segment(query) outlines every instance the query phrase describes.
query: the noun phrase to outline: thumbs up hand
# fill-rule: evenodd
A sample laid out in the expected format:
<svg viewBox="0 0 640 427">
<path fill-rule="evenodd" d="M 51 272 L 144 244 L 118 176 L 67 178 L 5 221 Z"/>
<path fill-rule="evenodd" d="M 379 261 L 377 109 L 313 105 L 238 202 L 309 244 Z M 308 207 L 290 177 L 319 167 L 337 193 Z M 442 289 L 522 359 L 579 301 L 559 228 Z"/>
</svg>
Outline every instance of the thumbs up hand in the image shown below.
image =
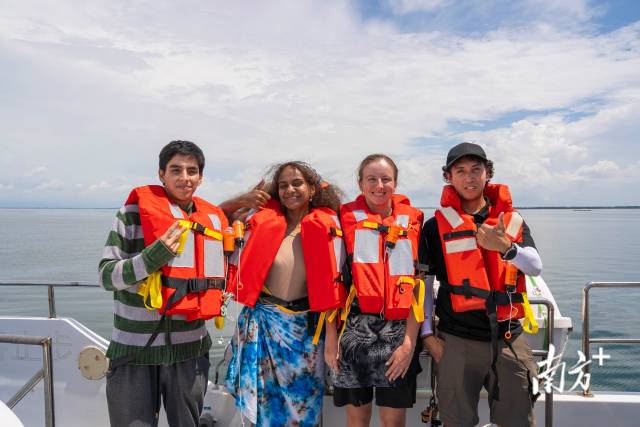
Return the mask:
<svg viewBox="0 0 640 427">
<path fill-rule="evenodd" d="M 271 197 L 266 191 L 264 191 L 265 180 L 263 178 L 252 190 L 248 192 L 241 196 L 241 202 L 243 207 L 253 209 L 258 208 L 264 205 Z"/>
<path fill-rule="evenodd" d="M 477 244 L 484 249 L 496 251 L 503 253 L 507 251 L 511 245 L 511 241 L 506 236 L 506 228 L 504 222 L 504 217 L 503 213 L 500 213 L 498 219 L 498 224 L 494 226 L 486 224 L 482 224 L 478 230 L 476 236 Z"/>
</svg>

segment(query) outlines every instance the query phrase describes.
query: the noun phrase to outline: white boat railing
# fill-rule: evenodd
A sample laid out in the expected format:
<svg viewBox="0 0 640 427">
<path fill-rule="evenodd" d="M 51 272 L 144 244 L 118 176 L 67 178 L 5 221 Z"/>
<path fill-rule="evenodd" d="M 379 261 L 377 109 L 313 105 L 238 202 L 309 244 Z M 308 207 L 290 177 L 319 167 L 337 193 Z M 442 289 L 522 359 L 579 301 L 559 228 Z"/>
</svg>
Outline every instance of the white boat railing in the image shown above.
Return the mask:
<svg viewBox="0 0 640 427">
<path fill-rule="evenodd" d="M 590 348 L 590 344 L 640 344 L 640 338 L 591 338 L 589 327 L 589 302 L 590 290 L 594 288 L 640 288 L 640 282 L 589 282 L 583 287 L 582 310 L 582 341 L 583 353 L 587 360 L 591 360 Z M 593 395 L 590 391 L 590 383 L 582 393 L 583 397 L 592 397 Z M 585 364 L 584 369 L 585 376 L 590 374 L 590 364 Z"/>
<path fill-rule="evenodd" d="M 35 336 L 24 336 L 0 334 L 0 343 L 5 343 L 23 345 L 38 345 L 42 347 L 43 355 L 43 366 L 5 403 L 11 410 L 43 380 L 44 384 L 45 427 L 55 427 L 55 421 L 54 398 L 53 375 L 52 352 L 52 341 L 51 337 Z"/>
<path fill-rule="evenodd" d="M 0 286 L 46 286 L 48 289 L 48 296 L 49 318 L 56 318 L 55 298 L 54 291 L 54 287 L 100 287 L 98 284 L 90 282 L 62 281 L 24 281 L 16 280 L 10 281 L 0 280 Z"/>
</svg>

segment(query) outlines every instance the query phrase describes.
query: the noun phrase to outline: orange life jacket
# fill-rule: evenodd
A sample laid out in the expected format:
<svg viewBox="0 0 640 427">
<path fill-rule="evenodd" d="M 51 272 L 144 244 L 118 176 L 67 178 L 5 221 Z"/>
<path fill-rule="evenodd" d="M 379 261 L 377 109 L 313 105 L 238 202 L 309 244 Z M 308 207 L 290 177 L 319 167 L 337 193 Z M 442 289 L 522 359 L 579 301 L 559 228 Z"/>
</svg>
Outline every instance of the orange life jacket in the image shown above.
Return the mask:
<svg viewBox="0 0 640 427">
<path fill-rule="evenodd" d="M 341 271 L 345 258 L 340 222 L 336 213 L 328 208 L 313 208 L 301 221 L 301 238 L 305 268 L 307 272 L 307 289 L 310 311 L 322 312 L 343 306 L 346 298 Z M 227 291 L 235 296 L 237 302 L 253 307 L 262 291 L 271 266 L 285 237 L 287 225 L 286 218 L 277 201 L 271 199 L 267 204 L 246 219 L 245 245 L 231 260 L 229 279 Z"/>
<path fill-rule="evenodd" d="M 508 288 L 505 284 L 508 268 L 516 268 L 503 259 L 499 252 L 482 249 L 477 244 L 475 235 L 477 230 L 473 217 L 462 210 L 460 198 L 452 185 L 448 185 L 443 188 L 440 208 L 435 213 L 445 260 L 453 310 L 457 312 L 486 309 L 488 300 L 492 298 L 496 305 L 497 321 L 524 318 L 523 298 L 522 294 L 526 292 L 525 278 L 523 274 L 517 274 L 517 278 L 509 279 L 512 284 Z M 488 216 L 484 223 L 493 226 L 498 225 L 498 215 L 504 213 L 503 219 L 506 229 L 506 237 L 513 242 L 522 242 L 522 218 L 512 207 L 511 197 L 508 186 L 499 184 L 487 184 L 483 194 L 489 199 L 490 204 Z"/>
<path fill-rule="evenodd" d="M 225 260 L 223 252 L 221 231 L 229 225 L 223 210 L 197 197 L 193 198 L 194 212 L 190 215 L 169 200 L 163 187 L 154 185 L 135 188 L 130 194 L 126 204 L 136 203 L 138 205 L 145 246 L 151 245 L 177 220 L 185 220 L 190 222 L 192 226 L 188 233 L 182 252 L 161 268 L 162 276 L 161 292 L 163 302 L 159 312 L 168 315 L 184 315 L 189 322 L 198 319 L 209 319 L 221 315 L 222 295 L 225 285 Z"/>
<path fill-rule="evenodd" d="M 412 306 L 415 305 L 413 290 L 415 283 L 415 269 L 420 231 L 423 220 L 423 212 L 410 206 L 409 198 L 396 194 L 392 198 L 393 206 L 391 216 L 384 218 L 370 211 L 362 194 L 356 200 L 341 207 L 341 220 L 345 234 L 347 252 L 351 258 L 351 266 L 353 282 L 360 310 L 365 313 L 383 313 L 386 319 L 407 319 Z M 386 243 L 395 239 L 395 244 Z"/>
</svg>

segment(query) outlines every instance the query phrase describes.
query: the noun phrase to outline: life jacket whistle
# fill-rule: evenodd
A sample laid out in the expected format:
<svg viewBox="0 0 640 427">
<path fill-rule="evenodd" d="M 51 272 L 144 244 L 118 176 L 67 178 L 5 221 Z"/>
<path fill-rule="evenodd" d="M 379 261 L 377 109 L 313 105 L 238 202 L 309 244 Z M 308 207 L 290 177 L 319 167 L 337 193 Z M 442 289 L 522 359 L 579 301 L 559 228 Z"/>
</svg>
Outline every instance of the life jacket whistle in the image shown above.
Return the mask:
<svg viewBox="0 0 640 427">
<path fill-rule="evenodd" d="M 245 239 L 245 223 L 239 220 L 235 220 L 233 223 L 233 233 L 235 244 L 236 245 L 240 248 L 244 247 Z"/>
<path fill-rule="evenodd" d="M 234 230 L 232 227 L 226 227 L 223 233 L 223 247 L 225 255 L 229 256 L 234 252 L 235 248 L 235 244 L 234 237 L 235 239 Z"/>
<path fill-rule="evenodd" d="M 388 228 L 387 234 L 385 240 L 385 245 L 388 249 L 392 249 L 395 248 L 396 243 L 399 237 L 401 231 L 401 227 L 395 224 L 391 224 Z"/>
</svg>

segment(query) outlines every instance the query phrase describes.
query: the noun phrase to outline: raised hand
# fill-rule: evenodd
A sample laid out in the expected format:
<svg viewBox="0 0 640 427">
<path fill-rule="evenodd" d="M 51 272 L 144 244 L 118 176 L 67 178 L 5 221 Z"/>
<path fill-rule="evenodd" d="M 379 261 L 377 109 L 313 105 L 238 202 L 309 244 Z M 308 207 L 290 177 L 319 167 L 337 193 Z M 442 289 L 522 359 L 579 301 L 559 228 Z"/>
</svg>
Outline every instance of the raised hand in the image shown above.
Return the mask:
<svg viewBox="0 0 640 427">
<path fill-rule="evenodd" d="M 242 200 L 243 207 L 247 208 L 254 209 L 258 208 L 264 205 L 271 197 L 268 193 L 264 191 L 265 182 L 263 178 L 252 190 L 245 194 L 241 196 Z"/>
<path fill-rule="evenodd" d="M 506 228 L 504 222 L 504 217 L 503 213 L 500 213 L 498 219 L 498 225 L 493 226 L 486 224 L 481 225 L 476 234 L 476 239 L 479 246 L 485 249 L 496 251 L 503 253 L 510 247 L 511 241 L 506 236 Z"/>
</svg>

